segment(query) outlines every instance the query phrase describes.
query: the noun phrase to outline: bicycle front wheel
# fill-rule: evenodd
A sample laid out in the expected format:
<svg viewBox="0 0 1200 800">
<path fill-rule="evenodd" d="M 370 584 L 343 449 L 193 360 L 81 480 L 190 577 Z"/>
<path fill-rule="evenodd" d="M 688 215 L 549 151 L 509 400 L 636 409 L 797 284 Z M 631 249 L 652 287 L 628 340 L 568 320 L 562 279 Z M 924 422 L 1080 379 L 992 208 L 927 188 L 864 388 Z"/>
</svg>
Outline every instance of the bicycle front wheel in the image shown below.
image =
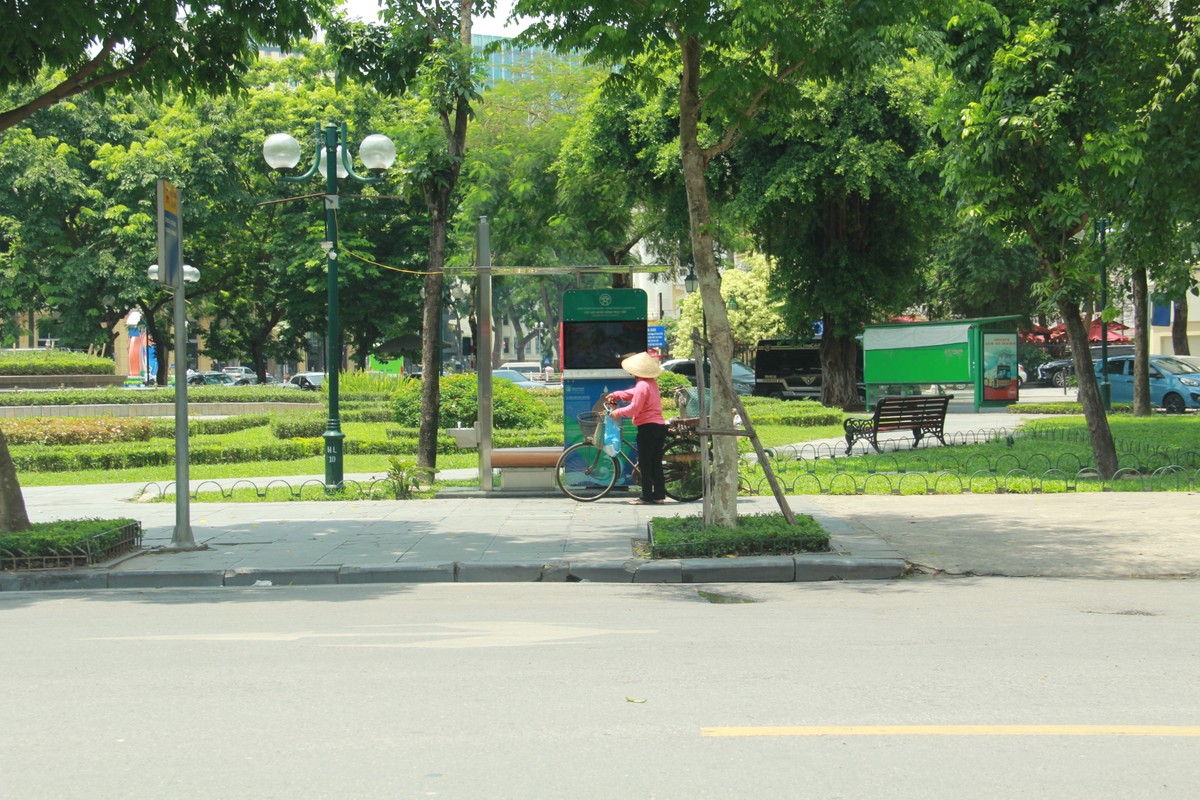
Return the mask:
<svg viewBox="0 0 1200 800">
<path fill-rule="evenodd" d="M 556 482 L 562 492 L 575 500 L 585 502 L 597 500 L 609 493 L 616 481 L 619 472 L 615 458 L 609 455 L 600 447 L 585 442 L 574 445 L 563 452 L 558 461 L 556 471 Z"/>
<path fill-rule="evenodd" d="M 663 465 L 666 494 L 677 501 L 684 502 L 691 502 L 703 497 L 703 481 L 699 440 L 693 437 L 681 437 L 668 442 L 663 454 Z"/>
</svg>

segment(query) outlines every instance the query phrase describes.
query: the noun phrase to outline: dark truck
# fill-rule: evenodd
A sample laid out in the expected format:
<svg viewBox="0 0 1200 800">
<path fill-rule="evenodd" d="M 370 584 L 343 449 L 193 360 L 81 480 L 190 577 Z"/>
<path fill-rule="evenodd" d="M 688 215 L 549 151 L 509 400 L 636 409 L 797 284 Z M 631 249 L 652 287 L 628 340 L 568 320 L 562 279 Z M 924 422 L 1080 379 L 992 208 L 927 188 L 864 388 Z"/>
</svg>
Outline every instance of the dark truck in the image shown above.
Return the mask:
<svg viewBox="0 0 1200 800">
<path fill-rule="evenodd" d="M 785 399 L 820 399 L 822 383 L 822 373 L 819 346 L 815 344 L 804 344 L 792 341 L 775 339 L 759 341 L 756 352 L 754 395 Z"/>
<path fill-rule="evenodd" d="M 819 345 L 815 343 L 804 343 L 793 340 L 773 339 L 759 341 L 756 353 L 754 395 L 785 399 L 807 399 L 820 400 L 823 380 Z M 862 352 L 859 348 L 858 359 L 858 386 L 860 398 L 865 396 L 865 385 L 862 381 L 863 369 Z"/>
</svg>

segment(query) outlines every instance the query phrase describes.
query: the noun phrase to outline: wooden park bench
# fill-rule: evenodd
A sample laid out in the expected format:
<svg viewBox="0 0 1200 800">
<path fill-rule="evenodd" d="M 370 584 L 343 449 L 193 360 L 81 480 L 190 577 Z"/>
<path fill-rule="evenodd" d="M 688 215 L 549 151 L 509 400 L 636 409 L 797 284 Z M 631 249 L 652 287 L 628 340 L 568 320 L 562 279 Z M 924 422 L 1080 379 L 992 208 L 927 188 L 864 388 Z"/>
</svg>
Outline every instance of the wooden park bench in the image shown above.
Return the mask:
<svg viewBox="0 0 1200 800">
<path fill-rule="evenodd" d="M 930 396 L 916 396 L 881 397 L 876 404 L 872 418 L 848 418 L 844 420 L 845 438 L 847 442 L 846 454 L 850 453 L 855 442 L 860 439 L 867 439 L 874 449 L 879 453 L 878 434 L 884 432 L 910 430 L 914 436 L 914 448 L 926 434 L 932 436 L 944 445 L 944 426 L 948 405 L 954 395 Z"/>
</svg>

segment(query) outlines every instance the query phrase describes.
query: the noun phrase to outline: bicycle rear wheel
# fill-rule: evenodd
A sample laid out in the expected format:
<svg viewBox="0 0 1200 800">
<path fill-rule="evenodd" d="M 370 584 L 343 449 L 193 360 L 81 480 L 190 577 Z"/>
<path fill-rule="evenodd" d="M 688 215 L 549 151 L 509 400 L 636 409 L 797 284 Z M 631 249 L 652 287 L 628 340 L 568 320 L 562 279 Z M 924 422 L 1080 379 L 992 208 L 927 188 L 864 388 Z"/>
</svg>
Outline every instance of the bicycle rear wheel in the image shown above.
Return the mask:
<svg viewBox="0 0 1200 800">
<path fill-rule="evenodd" d="M 671 498 L 681 502 L 695 501 L 703 496 L 703 481 L 699 440 L 694 437 L 680 437 L 669 441 L 664 451 L 663 460 L 666 493 Z"/>
<path fill-rule="evenodd" d="M 599 447 L 585 442 L 574 445 L 563 452 L 558 461 L 556 471 L 556 482 L 562 492 L 573 499 L 584 502 L 593 501 L 605 496 L 611 490 L 617 479 L 619 471 L 614 457 L 610 456 Z"/>
</svg>

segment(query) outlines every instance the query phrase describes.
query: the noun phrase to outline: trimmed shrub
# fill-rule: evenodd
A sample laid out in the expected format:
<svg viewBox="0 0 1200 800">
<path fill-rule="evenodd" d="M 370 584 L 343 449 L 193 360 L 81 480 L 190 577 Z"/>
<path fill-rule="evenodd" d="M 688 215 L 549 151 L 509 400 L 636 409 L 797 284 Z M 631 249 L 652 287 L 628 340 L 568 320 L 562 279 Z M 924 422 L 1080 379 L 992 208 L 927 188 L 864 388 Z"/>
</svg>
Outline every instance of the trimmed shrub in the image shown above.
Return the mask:
<svg viewBox="0 0 1200 800">
<path fill-rule="evenodd" d="M 3 420 L 0 424 L 10 445 L 69 445 L 102 444 L 120 442 L 149 441 L 154 432 L 155 425 L 151 420 L 143 418 L 116 418 L 95 417 L 91 418 L 20 418 Z"/>
<path fill-rule="evenodd" d="M 277 415 L 271 420 L 271 432 L 278 439 L 289 439 L 321 437 L 326 429 L 328 418 L 324 415 L 305 412 Z"/>
<path fill-rule="evenodd" d="M 362 422 L 369 423 L 392 422 L 395 417 L 395 412 L 390 406 L 374 403 L 350 410 L 342 410 L 341 419 L 346 422 Z"/>
<path fill-rule="evenodd" d="M 688 378 L 682 375 L 676 373 L 664 371 L 663 374 L 658 377 L 657 381 L 663 402 L 664 409 L 675 407 L 674 396 L 674 392 L 679 388 L 693 386 Z"/>
<path fill-rule="evenodd" d="M 113 359 L 73 352 L 52 350 L 50 351 L 0 351 L 0 375 L 11 376 L 36 375 L 115 375 L 115 365 Z"/>
<path fill-rule="evenodd" d="M 546 406 L 529 392 L 505 381 L 496 381 L 493 385 L 493 423 L 495 428 L 536 428 L 544 425 L 548 417 Z M 472 426 L 478 419 L 478 382 L 475 374 L 457 374 L 440 378 L 440 420 L 443 427 Z M 420 380 L 406 379 L 400 382 L 394 395 L 395 421 L 405 427 L 418 427 L 420 419 Z"/>
</svg>

